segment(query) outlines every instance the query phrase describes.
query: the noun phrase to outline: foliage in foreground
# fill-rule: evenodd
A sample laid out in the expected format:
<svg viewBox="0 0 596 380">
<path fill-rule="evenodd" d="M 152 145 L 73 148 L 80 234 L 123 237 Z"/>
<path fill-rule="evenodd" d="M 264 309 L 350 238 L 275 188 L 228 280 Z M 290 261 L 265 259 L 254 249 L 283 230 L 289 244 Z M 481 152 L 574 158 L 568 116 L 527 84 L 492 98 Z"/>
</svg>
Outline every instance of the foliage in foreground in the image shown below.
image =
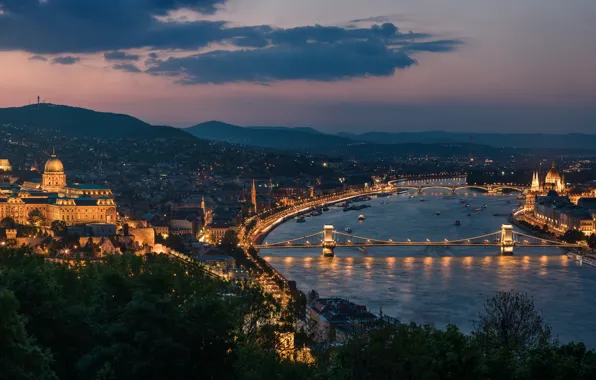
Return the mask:
<svg viewBox="0 0 596 380">
<path fill-rule="evenodd" d="M 522 294 L 500 293 L 488 301 L 473 333 L 466 335 L 452 325 L 441 331 L 431 326 L 404 325 L 383 326 L 340 347 L 318 349 L 316 364 L 310 366 L 281 359 L 276 352 L 276 335 L 290 326 L 272 322 L 271 316 L 280 316 L 278 305 L 255 288 L 235 286 L 206 277 L 201 271 L 158 256 L 144 258 L 132 256 L 111 257 L 105 262 L 71 267 L 50 263 L 25 251 L 0 249 L 0 378 L 10 380 L 33 379 L 232 379 L 249 380 L 272 379 L 386 380 L 399 379 L 492 379 L 499 380 L 554 379 L 596 379 L 596 354 L 580 343 L 560 344 L 551 337 L 550 330 L 534 307 L 532 300 Z"/>
</svg>

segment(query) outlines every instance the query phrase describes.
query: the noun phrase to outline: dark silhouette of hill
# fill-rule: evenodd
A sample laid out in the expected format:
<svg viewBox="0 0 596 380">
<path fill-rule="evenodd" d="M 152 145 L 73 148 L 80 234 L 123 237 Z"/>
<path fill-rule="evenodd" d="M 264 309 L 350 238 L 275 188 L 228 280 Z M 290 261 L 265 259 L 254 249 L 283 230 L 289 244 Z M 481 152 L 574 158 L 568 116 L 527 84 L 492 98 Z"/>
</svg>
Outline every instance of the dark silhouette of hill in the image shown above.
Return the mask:
<svg viewBox="0 0 596 380">
<path fill-rule="evenodd" d="M 242 127 L 217 121 L 210 121 L 184 129 L 198 138 L 245 145 L 286 150 L 303 151 L 317 151 L 325 149 L 337 148 L 349 146 L 355 143 L 352 139 L 322 133 L 311 128 L 262 127 Z"/>
<path fill-rule="evenodd" d="M 430 143 L 468 143 L 471 135 L 474 144 L 485 145 L 496 147 L 504 147 L 538 149 L 583 149 L 596 150 L 596 135 L 590 134 L 578 134 L 574 133 L 566 134 L 550 134 L 506 133 L 502 134 L 496 133 L 455 133 L 440 131 L 430 131 L 428 132 L 399 132 L 395 133 L 387 132 L 369 132 L 361 134 L 340 133 L 338 136 L 352 139 L 356 141 L 364 141 L 376 144 Z"/>
<path fill-rule="evenodd" d="M 82 136 L 104 138 L 135 138 L 140 139 L 163 138 L 184 138 L 188 139 L 188 135 L 180 129 L 162 126 L 153 126 L 129 115 L 100 112 L 82 108 L 50 104 L 45 104 L 8 108 L 0 108 L 0 125 L 9 124 L 20 127 L 53 130 L 64 136 Z"/>
</svg>

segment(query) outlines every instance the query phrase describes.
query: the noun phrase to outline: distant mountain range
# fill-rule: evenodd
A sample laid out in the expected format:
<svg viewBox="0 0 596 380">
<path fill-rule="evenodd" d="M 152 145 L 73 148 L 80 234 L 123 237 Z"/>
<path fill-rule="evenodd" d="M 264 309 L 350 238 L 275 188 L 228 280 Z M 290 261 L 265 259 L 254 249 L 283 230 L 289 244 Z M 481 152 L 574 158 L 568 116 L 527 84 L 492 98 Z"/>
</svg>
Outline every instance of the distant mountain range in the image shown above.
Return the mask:
<svg viewBox="0 0 596 380">
<path fill-rule="evenodd" d="M 471 136 L 473 144 L 486 145 L 497 147 L 523 148 L 534 149 L 583 149 L 596 150 L 596 134 L 533 134 L 523 133 L 517 134 L 507 133 L 503 134 L 495 133 L 454 133 L 442 131 L 430 131 L 428 132 L 399 132 L 395 133 L 385 132 L 369 132 L 361 134 L 339 133 L 340 136 L 358 141 L 364 141 L 377 144 L 426 143 L 463 143 L 468 144 Z"/>
<path fill-rule="evenodd" d="M 24 106 L 25 107 L 0 108 L 0 125 L 7 124 L 29 128 L 39 128 L 56 131 L 62 136 L 82 136 L 104 138 L 135 138 L 139 139 L 154 138 L 188 138 L 188 134 L 177 128 L 161 126 L 153 126 L 129 115 L 99 112 L 87 109 L 46 103 L 46 104 Z"/>
<path fill-rule="evenodd" d="M 265 127 L 242 127 L 217 121 L 210 121 L 183 129 L 187 132 L 199 138 L 205 139 L 245 145 L 279 149 L 300 151 L 311 150 L 317 151 L 321 149 L 334 149 L 343 147 L 354 144 L 354 140 L 349 138 L 333 135 L 325 134 L 310 128 Z"/>
<path fill-rule="evenodd" d="M 216 121 L 210 121 L 186 128 L 175 128 L 164 126 L 153 126 L 129 115 L 99 112 L 82 108 L 49 104 L 7 108 L 0 108 L 0 125 L 11 124 L 28 128 L 41 128 L 54 131 L 63 136 L 84 136 L 102 138 L 129 138 L 144 139 L 151 138 L 188 139 L 190 134 L 200 139 L 282 150 L 299 151 L 342 156 L 354 154 L 372 157 L 377 152 L 381 155 L 393 154 L 398 148 L 400 152 L 413 151 L 456 149 L 462 152 L 468 149 L 470 136 L 477 150 L 492 147 L 491 151 L 502 148 L 543 149 L 563 150 L 572 149 L 596 151 L 596 135 L 580 134 L 508 134 L 486 133 L 453 133 L 440 131 L 422 132 L 370 132 L 359 134 L 342 133 L 336 134 L 327 134 L 311 128 L 265 127 L 259 126 L 243 127 Z"/>
<path fill-rule="evenodd" d="M 341 133 L 336 135 L 324 133 L 311 128 L 265 127 L 242 127 L 215 121 L 210 121 L 184 129 L 188 132 L 200 138 L 254 146 L 283 149 L 301 150 L 337 149 L 359 145 L 432 144 L 464 144 L 468 146 L 471 136 L 473 145 L 482 146 L 534 149 L 569 149 L 596 150 L 596 135 L 580 134 L 516 134 L 478 133 L 455 133 L 440 131 L 418 132 L 369 132 L 361 134 Z"/>
</svg>

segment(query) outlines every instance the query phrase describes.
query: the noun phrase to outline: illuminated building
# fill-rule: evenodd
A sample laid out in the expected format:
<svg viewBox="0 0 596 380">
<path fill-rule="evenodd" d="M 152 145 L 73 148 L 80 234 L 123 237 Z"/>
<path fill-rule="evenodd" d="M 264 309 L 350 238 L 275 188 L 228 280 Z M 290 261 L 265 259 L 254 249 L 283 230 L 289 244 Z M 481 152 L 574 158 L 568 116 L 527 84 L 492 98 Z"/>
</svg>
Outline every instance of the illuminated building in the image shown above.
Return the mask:
<svg viewBox="0 0 596 380">
<path fill-rule="evenodd" d="M 19 185 L 15 183 L 0 188 L 0 219 L 9 218 L 20 224 L 50 225 L 54 220 L 62 220 L 68 225 L 83 223 L 116 223 L 116 205 L 114 201 L 112 192 L 104 186 L 92 184 L 67 184 L 63 164 L 54 153 L 51 158 L 46 162 L 42 176 L 41 183 L 37 182 L 26 181 Z M 0 160 L 1 165 L 4 160 Z"/>
<path fill-rule="evenodd" d="M 534 224 L 547 225 L 554 230 L 561 233 L 571 229 L 580 230 L 586 235 L 591 235 L 596 229 L 596 211 L 591 207 L 582 207 L 582 199 L 587 200 L 594 196 L 594 192 L 575 193 L 571 194 L 564 181 L 564 177 L 557 169 L 553 160 L 551 168 L 547 173 L 542 182 L 538 170 L 534 171 L 530 190 L 526 195 L 525 211 L 530 214 L 535 218 Z"/>
</svg>

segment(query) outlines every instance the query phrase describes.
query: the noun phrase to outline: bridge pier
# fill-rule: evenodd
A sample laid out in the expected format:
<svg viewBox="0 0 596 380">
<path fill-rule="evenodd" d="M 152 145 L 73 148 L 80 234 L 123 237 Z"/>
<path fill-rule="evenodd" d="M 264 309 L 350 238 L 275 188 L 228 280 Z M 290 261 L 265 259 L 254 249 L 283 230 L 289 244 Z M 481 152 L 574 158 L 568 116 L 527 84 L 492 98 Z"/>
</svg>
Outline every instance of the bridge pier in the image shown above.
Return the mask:
<svg viewBox="0 0 596 380">
<path fill-rule="evenodd" d="M 323 246 L 322 253 L 324 257 L 334 257 L 334 248 L 336 247 L 336 243 L 334 237 L 334 225 L 324 225 L 323 238 Z"/>
<path fill-rule="evenodd" d="M 500 251 L 502 255 L 514 255 L 514 246 L 515 244 L 513 238 L 513 225 L 502 225 L 501 232 L 501 244 Z"/>
</svg>

